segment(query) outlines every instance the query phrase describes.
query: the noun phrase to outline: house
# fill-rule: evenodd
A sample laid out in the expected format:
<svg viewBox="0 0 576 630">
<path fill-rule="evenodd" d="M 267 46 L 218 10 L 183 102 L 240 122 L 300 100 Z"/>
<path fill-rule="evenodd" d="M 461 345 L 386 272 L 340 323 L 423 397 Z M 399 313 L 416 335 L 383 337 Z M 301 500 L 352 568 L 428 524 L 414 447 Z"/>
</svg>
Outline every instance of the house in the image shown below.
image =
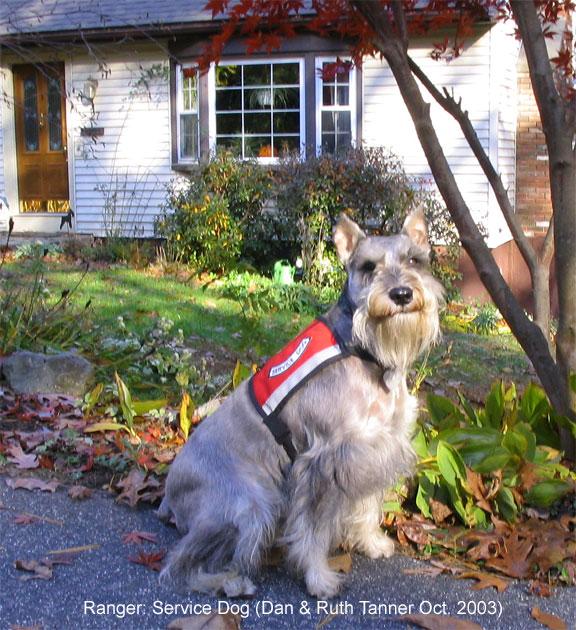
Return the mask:
<svg viewBox="0 0 576 630">
<path fill-rule="evenodd" d="M 339 74 L 333 81 L 324 81 L 319 72 L 323 65 L 347 54 L 343 43 L 304 33 L 284 43 L 279 53 L 246 55 L 241 41 L 230 42 L 218 66 L 201 75 L 194 64 L 206 40 L 219 26 L 204 8 L 205 0 L 3 0 L 0 12 L 0 223 L 13 216 L 16 231 L 57 232 L 70 209 L 74 211 L 73 230 L 79 233 L 150 236 L 170 179 L 189 169 L 216 147 L 231 147 L 241 155 L 271 164 L 283 149 L 299 149 L 304 157 L 350 144 L 388 147 L 401 157 L 409 174 L 431 181 L 430 171 L 386 62 L 368 58 L 362 68 Z M 486 150 L 514 200 L 524 204 L 522 218 L 529 225 L 545 227 L 549 214 L 549 200 L 541 199 L 537 214 L 526 206 L 526 191 L 516 189 L 522 180 L 516 147 L 525 147 L 518 124 L 526 103 L 519 46 L 506 23 L 478 22 L 462 56 L 449 63 L 431 60 L 432 39 L 417 39 L 411 54 L 437 84 L 454 91 L 463 103 Z M 490 248 L 503 248 L 502 264 L 505 268 L 510 235 L 485 177 L 455 122 L 433 103 L 432 113 L 446 154 L 461 189 L 476 218 L 484 224 Z"/>
</svg>

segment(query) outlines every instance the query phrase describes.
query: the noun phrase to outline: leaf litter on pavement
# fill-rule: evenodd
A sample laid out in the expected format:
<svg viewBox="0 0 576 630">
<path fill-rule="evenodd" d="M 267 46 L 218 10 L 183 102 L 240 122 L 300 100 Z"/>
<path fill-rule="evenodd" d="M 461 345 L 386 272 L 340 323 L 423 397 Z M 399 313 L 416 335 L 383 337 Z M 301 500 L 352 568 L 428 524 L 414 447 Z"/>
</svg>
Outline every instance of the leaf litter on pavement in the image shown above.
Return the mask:
<svg viewBox="0 0 576 630">
<path fill-rule="evenodd" d="M 122 405 L 104 407 L 93 400 L 88 403 L 57 395 L 16 395 L 4 389 L 0 391 L 0 470 L 9 474 L 6 482 L 11 488 L 54 492 L 62 484 L 68 486 L 68 495 L 75 500 L 89 499 L 93 487 L 103 487 L 118 494 L 116 501 L 135 507 L 142 502 L 156 503 L 163 495 L 163 477 L 185 438 L 184 428 L 174 421 L 181 409 L 177 406 L 165 418 L 158 414 L 146 402 L 135 406 L 143 411 L 141 415 L 130 414 L 130 426 L 125 430 L 117 430 Z M 421 557 L 433 551 L 431 566 L 420 570 L 422 575 L 451 574 L 459 578 L 474 580 L 474 589 L 494 588 L 499 592 L 505 591 L 511 578 L 531 580 L 530 592 L 544 596 L 548 595 L 551 583 L 576 584 L 576 518 L 565 515 L 558 519 L 550 519 L 546 513 L 531 511 L 529 517 L 511 525 L 495 519 L 490 529 L 468 529 L 450 524 L 451 511 L 440 503 L 431 506 L 432 519 L 425 519 L 421 514 L 405 515 L 397 514 L 386 523 L 388 530 L 395 534 L 403 550 Z M 128 558 L 132 561 L 158 571 L 165 553 L 162 549 L 152 553 L 141 552 Z M 46 579 L 55 563 L 41 563 L 31 573 L 34 579 Z M 141 531 L 125 534 L 124 543 L 155 542 Z M 21 515 L 20 524 L 37 522 L 33 515 Z M 348 556 L 346 562 L 335 568 L 345 572 L 349 570 Z M 200 418 L 194 417 L 191 431 Z M 479 488 L 478 502 L 484 497 Z M 125 392 L 122 404 L 127 405 Z"/>
</svg>

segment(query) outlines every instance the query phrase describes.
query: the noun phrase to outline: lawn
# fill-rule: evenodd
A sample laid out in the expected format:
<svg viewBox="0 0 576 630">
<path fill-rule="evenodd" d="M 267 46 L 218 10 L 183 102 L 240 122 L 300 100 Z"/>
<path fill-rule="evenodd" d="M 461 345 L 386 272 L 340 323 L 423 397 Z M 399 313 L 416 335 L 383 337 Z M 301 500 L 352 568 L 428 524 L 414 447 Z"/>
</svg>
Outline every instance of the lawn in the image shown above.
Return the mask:
<svg viewBox="0 0 576 630">
<path fill-rule="evenodd" d="M 186 345 L 212 355 L 215 370 L 231 370 L 237 358 L 247 363 L 257 363 L 278 349 L 311 319 L 312 315 L 274 309 L 260 317 L 245 317 L 239 302 L 222 297 L 221 283 L 189 274 L 165 275 L 156 267 L 143 270 L 120 265 L 97 265 L 86 272 L 85 267 L 67 262 L 51 261 L 44 263 L 45 286 L 55 301 L 63 291 L 71 291 L 70 304 L 79 308 L 79 317 L 90 318 L 89 330 L 99 330 L 101 335 L 119 337 L 130 334 L 141 337 L 162 317 L 174 322 L 174 330 L 181 329 Z M 508 333 L 484 336 L 462 332 L 447 319 L 445 323 L 443 340 L 432 352 L 426 363 L 424 386 L 441 393 L 459 390 L 475 401 L 481 402 L 494 379 L 512 380 L 521 386 L 533 378 L 532 368 L 514 338 Z M 2 272 L 8 286 L 29 286 L 38 267 L 37 261 L 19 260 L 5 265 Z M 91 341 L 84 343 L 80 337 L 77 349 L 89 355 L 97 352 Z M 86 312 L 81 309 L 88 301 L 91 306 Z M 108 367 L 111 361 L 102 361 Z"/>
</svg>

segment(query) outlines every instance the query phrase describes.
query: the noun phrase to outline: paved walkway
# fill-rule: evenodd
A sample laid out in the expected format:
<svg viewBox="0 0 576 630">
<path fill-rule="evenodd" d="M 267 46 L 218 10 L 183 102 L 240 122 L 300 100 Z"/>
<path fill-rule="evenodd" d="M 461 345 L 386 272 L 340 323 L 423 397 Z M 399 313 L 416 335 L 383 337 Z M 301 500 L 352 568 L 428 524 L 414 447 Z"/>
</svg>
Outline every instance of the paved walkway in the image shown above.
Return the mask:
<svg viewBox="0 0 576 630">
<path fill-rule="evenodd" d="M 2 629 L 20 626 L 56 630 L 92 628 L 111 630 L 118 628 L 161 629 L 177 618 L 189 616 L 192 606 L 199 605 L 206 610 L 227 610 L 232 602 L 196 594 L 181 596 L 159 586 L 156 573 L 145 567 L 128 561 L 128 556 L 170 547 L 178 537 L 175 530 L 160 523 L 150 508 L 131 509 L 117 504 L 105 492 L 95 492 L 90 499 L 73 501 L 62 488 L 53 493 L 12 489 L 6 485 L 6 477 L 0 475 L 0 625 Z M 430 577 L 403 573 L 404 569 L 426 565 L 399 555 L 389 560 L 373 562 L 357 555 L 340 600 L 319 604 L 304 591 L 302 583 L 293 579 L 281 569 L 269 569 L 258 578 L 260 590 L 252 601 L 233 602 L 242 616 L 241 628 L 313 628 L 335 611 L 323 628 L 334 629 L 380 628 L 403 629 L 409 625 L 396 619 L 396 612 L 434 612 L 475 621 L 487 630 L 494 629 L 528 630 L 544 627 L 530 618 L 533 605 L 562 617 L 572 629 L 576 628 L 576 588 L 558 589 L 548 600 L 528 595 L 526 583 L 513 584 L 502 595 L 493 590 L 473 591 L 471 582 L 446 576 Z M 24 573 L 13 567 L 15 560 L 41 560 L 51 551 L 84 546 L 95 546 L 77 554 L 71 564 L 55 565 L 52 579 L 20 581 Z M 158 543 L 124 544 L 121 536 L 134 530 L 156 533 Z M 28 524 L 15 524 L 15 516 L 28 512 L 44 519 Z"/>
</svg>

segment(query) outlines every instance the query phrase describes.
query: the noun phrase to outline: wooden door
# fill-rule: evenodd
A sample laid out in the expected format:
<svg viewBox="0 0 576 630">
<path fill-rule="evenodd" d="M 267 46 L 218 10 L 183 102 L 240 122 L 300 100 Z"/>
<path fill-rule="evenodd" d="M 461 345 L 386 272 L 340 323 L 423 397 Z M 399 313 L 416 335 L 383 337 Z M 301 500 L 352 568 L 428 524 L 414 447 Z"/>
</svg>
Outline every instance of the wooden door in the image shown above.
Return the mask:
<svg viewBox="0 0 576 630">
<path fill-rule="evenodd" d="M 68 173 L 66 137 L 66 103 L 63 64 L 37 65 L 26 64 L 13 66 L 14 82 L 17 161 L 20 212 L 66 212 L 70 209 L 69 198 Z"/>
</svg>

